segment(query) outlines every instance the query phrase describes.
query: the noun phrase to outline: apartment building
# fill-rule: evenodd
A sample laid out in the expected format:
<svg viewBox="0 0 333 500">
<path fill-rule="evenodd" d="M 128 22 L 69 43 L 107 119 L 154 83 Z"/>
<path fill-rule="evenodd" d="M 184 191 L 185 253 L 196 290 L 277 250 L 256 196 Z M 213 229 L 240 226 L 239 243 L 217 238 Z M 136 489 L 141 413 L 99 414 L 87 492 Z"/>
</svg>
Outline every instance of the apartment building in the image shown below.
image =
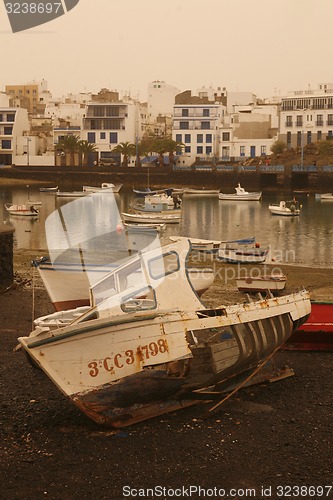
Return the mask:
<svg viewBox="0 0 333 500">
<path fill-rule="evenodd" d="M 0 165 L 10 166 L 13 162 L 13 157 L 16 155 L 21 155 L 27 152 L 24 148 L 23 143 L 25 138 L 25 145 L 28 145 L 27 138 L 22 137 L 30 128 L 28 117 L 28 113 L 26 109 L 7 107 L 0 107 Z"/>
<path fill-rule="evenodd" d="M 305 90 L 295 91 L 290 92 L 287 97 L 281 97 L 280 127 L 279 132 L 279 139 L 286 143 L 288 149 L 299 147 L 321 140 L 333 139 L 333 83 L 321 83 L 316 90 L 309 88 Z"/>
</svg>

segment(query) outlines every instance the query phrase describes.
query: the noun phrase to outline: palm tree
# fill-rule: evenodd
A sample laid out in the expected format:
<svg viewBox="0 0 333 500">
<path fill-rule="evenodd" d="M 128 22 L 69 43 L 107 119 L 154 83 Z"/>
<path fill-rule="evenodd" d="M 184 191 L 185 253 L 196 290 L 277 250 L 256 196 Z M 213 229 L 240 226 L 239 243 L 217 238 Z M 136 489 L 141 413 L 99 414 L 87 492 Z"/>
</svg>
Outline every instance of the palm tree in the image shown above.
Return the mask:
<svg viewBox="0 0 333 500">
<path fill-rule="evenodd" d="M 166 150 L 169 154 L 169 162 L 172 167 L 175 164 L 174 153 L 181 153 L 183 149 L 185 146 L 182 142 L 173 140 L 172 138 L 169 138 L 165 139 L 166 148 L 168 148 Z"/>
<path fill-rule="evenodd" d="M 75 161 L 75 159 L 74 155 L 79 151 L 79 143 L 80 141 L 79 136 L 73 135 L 66 135 L 58 142 L 57 147 L 58 151 L 60 149 L 69 154 L 70 156 L 70 165 L 74 165 Z"/>
<path fill-rule="evenodd" d="M 83 166 L 87 166 L 88 162 L 88 156 L 89 154 L 97 151 L 96 145 L 91 143 L 86 140 L 80 140 L 78 143 L 78 150 L 80 154 L 81 152 L 82 158 L 82 162 Z"/>
<path fill-rule="evenodd" d="M 164 166 L 164 154 L 169 151 L 168 150 L 168 139 L 163 139 L 155 138 L 153 144 L 153 149 L 159 156 L 159 165 L 162 169 Z"/>
<path fill-rule="evenodd" d="M 118 144 L 115 148 L 112 149 L 112 152 L 121 153 L 123 156 L 122 166 L 124 167 L 128 167 L 128 165 L 130 157 L 135 155 L 136 153 L 136 145 L 127 141 L 126 142 L 122 142 Z"/>
</svg>

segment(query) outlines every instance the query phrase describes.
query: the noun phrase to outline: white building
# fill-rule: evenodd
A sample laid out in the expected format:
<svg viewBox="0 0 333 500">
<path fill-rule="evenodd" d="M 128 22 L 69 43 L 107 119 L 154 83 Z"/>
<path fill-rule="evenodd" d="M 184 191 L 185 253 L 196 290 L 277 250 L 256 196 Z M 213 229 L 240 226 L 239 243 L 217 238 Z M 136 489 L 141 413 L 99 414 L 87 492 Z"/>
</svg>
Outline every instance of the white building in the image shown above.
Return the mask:
<svg viewBox="0 0 333 500">
<path fill-rule="evenodd" d="M 148 84 L 148 97 L 147 101 L 148 109 L 148 119 L 149 123 L 155 122 L 158 116 L 167 116 L 171 117 L 173 112 L 173 107 L 175 103 L 175 96 L 181 92 L 180 90 L 173 86 L 167 84 L 163 81 L 156 80 Z"/>
<path fill-rule="evenodd" d="M 218 156 L 219 128 L 223 122 L 224 115 L 226 107 L 220 103 L 210 103 L 205 99 L 201 99 L 202 102 L 197 104 L 175 104 L 173 118 L 173 131 L 172 136 L 173 140 L 183 143 L 185 147 L 179 161 L 186 165 L 193 163 L 199 157 L 212 158 Z M 200 99 L 196 98 L 198 103 Z"/>
<path fill-rule="evenodd" d="M 299 147 L 314 142 L 333 138 L 333 83 L 322 83 L 316 90 L 310 89 L 290 92 L 287 96 L 281 98 L 280 126 L 279 139 L 286 143 L 288 149 Z"/>
<path fill-rule="evenodd" d="M 0 107 L 0 165 L 5 165 L 9 166 L 13 164 L 15 155 L 21 155 L 24 153 L 23 144 L 23 139 L 20 140 L 24 134 L 28 132 L 30 128 L 28 116 L 28 112 L 26 109 L 20 108 Z M 25 137 L 25 142 L 27 145 L 27 141 Z"/>
</svg>

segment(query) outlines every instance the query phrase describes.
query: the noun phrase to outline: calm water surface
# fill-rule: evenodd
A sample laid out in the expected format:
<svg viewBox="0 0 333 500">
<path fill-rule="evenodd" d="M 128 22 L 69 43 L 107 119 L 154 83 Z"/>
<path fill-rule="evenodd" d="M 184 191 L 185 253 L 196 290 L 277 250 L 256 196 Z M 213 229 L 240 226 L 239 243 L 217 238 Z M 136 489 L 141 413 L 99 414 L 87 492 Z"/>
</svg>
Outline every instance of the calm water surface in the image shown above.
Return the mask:
<svg viewBox="0 0 333 500">
<path fill-rule="evenodd" d="M 302 205 L 301 215 L 297 217 L 272 216 L 268 209 L 269 203 L 277 203 L 282 199 L 290 199 L 291 194 L 275 195 L 264 193 L 262 202 L 244 202 L 222 201 L 215 198 L 199 196 L 183 196 L 182 223 L 168 225 L 164 232 L 165 236 L 178 235 L 196 238 L 222 240 L 235 239 L 253 236 L 263 247 L 270 246 L 272 256 L 277 262 L 330 268 L 333 264 L 333 202 L 322 202 L 316 199 L 314 195 L 297 197 Z M 117 246 L 122 236 L 116 230 L 119 220 L 119 212 L 128 211 L 130 202 L 134 200 L 134 193 L 125 191 L 115 195 L 95 195 L 82 198 L 57 198 L 54 194 L 40 193 L 38 189 L 21 187 L 17 188 L 0 188 L 0 220 L 12 225 L 15 229 L 15 248 L 36 250 L 36 255 L 47 254 L 50 246 L 61 248 L 111 232 L 113 236 L 110 244 Z M 40 213 L 37 219 L 10 216 L 4 208 L 4 203 L 24 203 L 28 198 L 41 201 Z M 102 239 L 98 245 L 105 250 L 105 243 Z M 47 221 L 47 238 L 45 227 L 47 217 L 56 211 Z M 58 210 L 61 206 L 61 218 Z M 62 230 L 66 226 L 66 234 Z"/>
</svg>

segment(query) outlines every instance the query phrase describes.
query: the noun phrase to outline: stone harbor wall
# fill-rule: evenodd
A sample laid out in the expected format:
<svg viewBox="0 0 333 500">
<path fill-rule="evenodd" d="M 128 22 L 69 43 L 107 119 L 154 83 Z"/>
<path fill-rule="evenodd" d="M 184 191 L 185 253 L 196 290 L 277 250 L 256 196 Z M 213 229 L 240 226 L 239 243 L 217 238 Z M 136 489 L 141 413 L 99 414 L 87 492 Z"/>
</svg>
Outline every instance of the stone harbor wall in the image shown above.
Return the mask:
<svg viewBox="0 0 333 500">
<path fill-rule="evenodd" d="M 13 228 L 4 224 L 0 226 L 0 289 L 10 285 L 13 283 L 14 276 L 13 269 L 13 238 L 14 228 Z"/>
</svg>

